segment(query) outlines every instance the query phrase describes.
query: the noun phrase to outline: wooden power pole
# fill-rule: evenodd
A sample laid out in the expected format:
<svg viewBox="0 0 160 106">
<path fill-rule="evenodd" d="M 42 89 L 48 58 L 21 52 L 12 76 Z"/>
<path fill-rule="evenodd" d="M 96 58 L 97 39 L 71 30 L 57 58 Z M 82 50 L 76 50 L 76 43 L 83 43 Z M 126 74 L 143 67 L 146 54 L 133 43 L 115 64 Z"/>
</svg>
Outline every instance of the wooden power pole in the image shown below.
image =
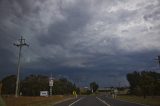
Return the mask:
<svg viewBox="0 0 160 106">
<path fill-rule="evenodd" d="M 18 58 L 18 62 L 17 75 L 16 84 L 15 97 L 18 97 L 19 93 L 19 78 L 20 66 L 21 52 L 23 46 L 29 46 L 29 45 L 25 43 L 25 39 L 21 36 L 22 37 L 18 40 L 19 42 L 18 43 L 14 43 L 14 47 L 15 46 L 19 47 L 19 53 Z"/>
</svg>

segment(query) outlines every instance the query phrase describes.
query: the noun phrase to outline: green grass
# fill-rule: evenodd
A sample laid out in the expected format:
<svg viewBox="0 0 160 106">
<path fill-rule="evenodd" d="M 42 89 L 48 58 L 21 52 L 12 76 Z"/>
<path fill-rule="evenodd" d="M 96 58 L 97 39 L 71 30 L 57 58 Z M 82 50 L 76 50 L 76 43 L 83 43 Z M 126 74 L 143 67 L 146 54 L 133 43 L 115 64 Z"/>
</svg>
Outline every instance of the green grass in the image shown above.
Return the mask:
<svg viewBox="0 0 160 106">
<path fill-rule="evenodd" d="M 5 106 L 5 103 L 1 97 L 0 95 L 0 106 Z"/>
<path fill-rule="evenodd" d="M 158 97 L 153 97 L 149 96 L 144 99 L 143 97 L 135 96 L 125 95 L 121 95 L 116 98 L 118 99 L 127 101 L 132 102 L 143 104 L 144 104 L 152 106 L 160 106 L 160 97 L 156 96 Z"/>
</svg>

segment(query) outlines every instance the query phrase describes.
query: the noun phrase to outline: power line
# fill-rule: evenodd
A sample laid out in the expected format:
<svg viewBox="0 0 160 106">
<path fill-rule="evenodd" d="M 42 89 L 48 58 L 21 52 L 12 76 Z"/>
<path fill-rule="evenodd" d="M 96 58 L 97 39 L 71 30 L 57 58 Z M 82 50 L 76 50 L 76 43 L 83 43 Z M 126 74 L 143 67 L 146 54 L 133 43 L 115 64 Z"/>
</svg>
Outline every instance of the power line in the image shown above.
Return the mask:
<svg viewBox="0 0 160 106">
<path fill-rule="evenodd" d="M 13 45 L 19 47 L 19 52 L 18 59 L 18 63 L 17 74 L 16 87 L 15 93 L 15 97 L 18 97 L 19 91 L 19 77 L 20 65 L 21 51 L 23 46 L 29 46 L 26 42 L 25 44 L 25 39 L 21 36 L 22 37 L 18 40 L 19 42 L 18 43 L 14 43 Z"/>
</svg>

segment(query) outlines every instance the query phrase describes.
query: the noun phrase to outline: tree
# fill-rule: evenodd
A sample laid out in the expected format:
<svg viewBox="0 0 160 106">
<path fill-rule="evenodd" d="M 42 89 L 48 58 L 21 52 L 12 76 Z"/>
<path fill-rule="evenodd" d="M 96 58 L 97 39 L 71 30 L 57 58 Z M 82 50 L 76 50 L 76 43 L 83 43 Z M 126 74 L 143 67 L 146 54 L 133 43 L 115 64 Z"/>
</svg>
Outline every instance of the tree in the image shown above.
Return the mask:
<svg viewBox="0 0 160 106">
<path fill-rule="evenodd" d="M 135 72 L 127 74 L 127 79 L 130 85 L 131 93 L 134 94 L 139 95 L 143 95 L 143 96 L 145 99 L 147 95 L 152 96 L 156 95 L 160 95 L 160 73 L 153 72 L 149 71 L 144 71 L 140 72 Z"/>
<path fill-rule="evenodd" d="M 97 83 L 95 82 L 91 82 L 90 84 L 90 88 L 92 92 L 92 93 L 96 91 L 98 88 L 99 87 Z"/>
<path fill-rule="evenodd" d="M 73 91 L 77 91 L 75 92 L 79 93 L 79 88 L 76 87 L 76 85 L 64 78 L 60 79 L 56 81 L 55 82 L 53 88 L 53 92 L 56 94 L 72 94 Z"/>
<path fill-rule="evenodd" d="M 48 91 L 49 90 L 48 83 L 48 77 L 47 76 L 37 75 L 31 75 L 27 77 L 22 81 L 20 92 L 22 92 L 23 95 L 28 96 L 39 96 L 40 95 L 40 91 Z"/>
<path fill-rule="evenodd" d="M 2 80 L 2 94 L 8 95 L 12 95 L 15 94 L 16 80 L 16 75 L 12 75 L 8 76 L 3 79 Z"/>
<path fill-rule="evenodd" d="M 132 73 L 127 74 L 127 79 L 130 84 L 130 89 L 132 94 L 135 94 L 137 91 L 138 86 L 137 88 L 137 86 L 139 82 L 140 78 L 140 73 L 139 73 L 135 71 Z"/>
<path fill-rule="evenodd" d="M 29 76 L 28 76 L 23 80 L 20 81 L 20 92 L 22 92 L 22 95 L 25 96 L 38 96 L 40 95 L 40 91 L 49 91 L 49 81 L 48 76 L 38 75 L 31 75 Z M 51 90 L 53 90 L 53 94 L 72 94 L 73 91 L 76 91 L 78 93 L 80 92 L 79 88 L 74 84 L 68 80 L 64 78 L 57 80 L 54 81 L 53 89 Z M 8 95 L 15 94 L 16 80 L 16 76 L 14 75 L 10 75 L 12 76 L 8 76 L 2 80 L 2 94 L 6 94 Z"/>
<path fill-rule="evenodd" d="M 139 85 L 142 91 L 143 96 L 145 99 L 147 94 L 150 95 L 148 94 L 152 93 L 154 85 L 153 86 L 154 80 L 151 76 L 148 76 L 150 75 L 145 72 L 142 72 L 141 75 L 139 83 Z"/>
</svg>

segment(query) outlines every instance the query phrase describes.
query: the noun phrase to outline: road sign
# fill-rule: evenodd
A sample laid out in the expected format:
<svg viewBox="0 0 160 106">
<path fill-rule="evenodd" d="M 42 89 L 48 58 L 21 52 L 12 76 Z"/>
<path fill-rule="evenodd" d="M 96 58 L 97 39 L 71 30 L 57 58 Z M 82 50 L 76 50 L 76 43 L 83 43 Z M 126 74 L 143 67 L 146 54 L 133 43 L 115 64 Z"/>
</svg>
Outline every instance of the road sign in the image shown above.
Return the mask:
<svg viewBox="0 0 160 106">
<path fill-rule="evenodd" d="M 77 94 L 76 91 L 73 91 L 73 97 L 74 95 L 76 99 L 77 98 Z"/>
<path fill-rule="evenodd" d="M 40 96 L 43 96 L 48 97 L 48 91 L 40 91 Z"/>
<path fill-rule="evenodd" d="M 53 80 L 51 77 L 49 80 L 49 86 L 53 86 L 54 81 Z"/>
</svg>

